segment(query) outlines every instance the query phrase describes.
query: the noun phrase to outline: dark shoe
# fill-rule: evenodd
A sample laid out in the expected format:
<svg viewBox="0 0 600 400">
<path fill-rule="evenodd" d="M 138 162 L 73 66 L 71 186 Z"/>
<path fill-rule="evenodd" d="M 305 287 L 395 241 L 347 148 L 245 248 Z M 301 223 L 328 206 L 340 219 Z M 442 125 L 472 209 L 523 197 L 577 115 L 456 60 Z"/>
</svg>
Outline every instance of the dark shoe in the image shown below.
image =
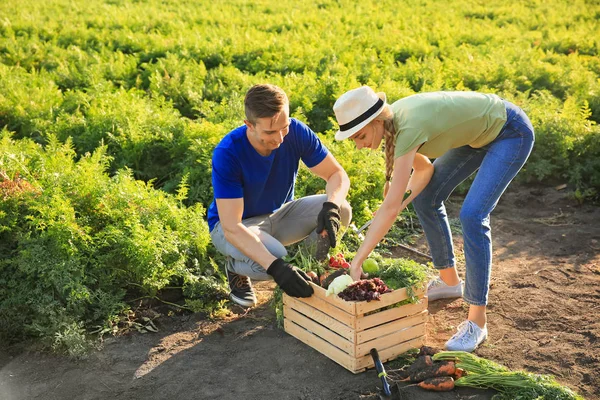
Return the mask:
<svg viewBox="0 0 600 400">
<path fill-rule="evenodd" d="M 246 276 L 240 275 L 226 268 L 226 272 L 230 289 L 230 299 L 235 303 L 243 307 L 254 307 L 257 303 L 257 299 L 253 290 L 250 279 Z"/>
</svg>

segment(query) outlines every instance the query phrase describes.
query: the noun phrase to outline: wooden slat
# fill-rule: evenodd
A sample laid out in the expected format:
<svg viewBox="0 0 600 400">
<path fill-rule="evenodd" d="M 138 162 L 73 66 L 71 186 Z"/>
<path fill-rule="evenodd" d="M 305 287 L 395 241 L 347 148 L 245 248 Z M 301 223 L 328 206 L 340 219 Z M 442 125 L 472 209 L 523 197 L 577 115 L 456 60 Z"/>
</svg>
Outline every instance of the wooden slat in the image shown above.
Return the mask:
<svg viewBox="0 0 600 400">
<path fill-rule="evenodd" d="M 417 338 L 404 342 L 383 350 L 377 349 L 382 362 L 385 362 L 395 358 L 400 355 L 413 348 L 417 348 L 424 344 L 425 340 L 425 335 Z M 363 357 L 357 358 L 352 369 L 351 370 L 355 373 L 361 372 L 366 368 L 375 367 L 371 356 L 368 355 Z"/>
<path fill-rule="evenodd" d="M 419 313 L 408 317 L 399 319 L 364 331 L 358 332 L 357 337 L 357 345 L 366 342 L 406 328 L 424 323 L 427 321 L 428 315 L 428 310 L 424 310 Z"/>
<path fill-rule="evenodd" d="M 317 297 L 303 298 L 293 298 L 289 296 L 286 296 L 283 301 L 290 300 L 296 303 L 289 303 L 291 304 L 300 303 L 313 308 L 326 314 L 332 318 L 343 323 L 348 326 L 354 328 L 356 318 L 352 315 L 344 311 Z"/>
<path fill-rule="evenodd" d="M 356 346 L 355 357 L 363 356 L 369 354 L 370 349 L 374 348 L 379 349 L 385 349 L 393 346 L 399 343 L 407 341 L 425 335 L 425 325 L 423 322 L 422 324 L 414 326 L 386 335 Z"/>
<path fill-rule="evenodd" d="M 355 331 L 352 327 L 346 325 L 309 305 L 298 301 L 294 298 L 288 296 L 284 298 L 284 317 L 286 317 L 286 307 L 291 308 L 322 325 L 327 327 L 341 336 L 353 341 L 354 341 Z"/>
<path fill-rule="evenodd" d="M 309 332 L 289 320 L 285 319 L 284 322 L 284 328 L 287 333 L 295 337 L 306 344 L 349 370 L 353 371 L 354 363 L 355 358 L 345 353 L 324 340 Z"/>
<path fill-rule="evenodd" d="M 419 313 L 427 308 L 427 301 L 423 298 L 419 303 L 407 305 L 383 311 L 366 316 L 357 318 L 356 323 L 356 328 L 357 332 L 360 332 L 378 325 L 404 317 Z"/>
<path fill-rule="evenodd" d="M 313 287 L 314 295 L 307 299 L 318 298 L 338 308 L 339 308 L 352 315 L 357 315 L 356 310 L 356 302 L 349 302 L 342 299 L 338 295 L 334 295 L 326 296 L 326 290 L 320 286 L 316 285 L 311 282 L 311 286 Z M 300 302 L 305 300 L 308 298 L 299 298 Z"/>
<path fill-rule="evenodd" d="M 348 339 L 341 336 L 328 328 L 321 325 L 310 319 L 290 308 L 286 308 L 284 312 L 285 319 L 293 322 L 323 339 L 347 353 L 354 356 L 355 346 L 353 342 L 353 338 Z"/>
<path fill-rule="evenodd" d="M 382 294 L 380 301 L 360 302 L 356 302 L 356 311 L 357 315 L 365 314 L 379 309 L 399 302 L 408 299 L 407 289 L 403 288 L 401 289 L 397 289 L 390 293 Z M 424 296 L 425 290 L 420 288 L 419 290 L 415 290 L 414 294 L 420 298 Z"/>
</svg>

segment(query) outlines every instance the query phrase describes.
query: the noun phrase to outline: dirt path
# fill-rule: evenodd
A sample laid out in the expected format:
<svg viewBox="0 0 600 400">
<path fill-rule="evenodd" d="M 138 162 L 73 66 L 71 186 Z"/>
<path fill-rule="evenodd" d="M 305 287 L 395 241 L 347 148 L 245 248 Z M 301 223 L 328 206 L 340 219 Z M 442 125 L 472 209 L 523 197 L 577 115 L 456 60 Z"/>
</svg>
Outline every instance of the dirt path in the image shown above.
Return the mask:
<svg viewBox="0 0 600 400">
<path fill-rule="evenodd" d="M 275 327 L 274 313 L 267 304 L 270 294 L 270 284 L 260 284 L 258 288 L 261 305 L 246 314 L 236 314 L 226 321 L 211 322 L 201 319 L 199 315 L 171 318 L 163 317 L 158 320 L 159 333 L 108 339 L 103 350 L 93 354 L 85 361 L 73 362 L 61 357 L 5 349 L 0 352 L 0 400 L 46 399 L 279 399 L 311 400 L 322 399 L 375 399 L 378 380 L 374 371 L 354 375 Z M 549 373 L 587 398 L 600 400 L 600 208 L 591 206 L 578 207 L 566 194 L 550 188 L 532 189 L 520 187 L 506 193 L 492 217 L 495 261 L 490 298 L 489 326 L 490 338 L 476 353 L 516 369 L 525 368 L 536 373 Z M 466 315 L 466 306 L 461 300 L 443 301 L 431 303 L 427 344 L 440 347 Z M 491 395 L 475 390 L 460 391 L 447 394 L 425 394 L 415 388 L 407 388 L 404 398 L 429 400 L 471 399 L 476 400 L 489 399 Z M 449 206 L 450 217 L 456 217 L 460 198 Z M 426 251 L 422 241 L 418 247 Z"/>
</svg>

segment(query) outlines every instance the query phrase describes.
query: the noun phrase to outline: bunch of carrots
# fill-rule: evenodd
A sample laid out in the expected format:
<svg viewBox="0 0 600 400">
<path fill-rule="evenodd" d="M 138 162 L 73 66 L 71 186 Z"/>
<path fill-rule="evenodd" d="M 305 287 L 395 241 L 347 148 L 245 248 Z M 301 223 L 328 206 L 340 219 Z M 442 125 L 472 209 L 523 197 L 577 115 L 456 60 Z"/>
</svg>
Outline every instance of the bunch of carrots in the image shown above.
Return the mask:
<svg viewBox="0 0 600 400">
<path fill-rule="evenodd" d="M 539 375 L 523 371 L 511 371 L 507 368 L 494 362 L 466 352 L 456 351 L 439 351 L 433 347 L 422 346 L 416 360 L 412 365 L 402 369 L 389 372 L 390 378 L 400 381 L 406 381 L 417 383 L 420 388 L 436 391 L 449 391 L 459 386 L 486 389 L 495 389 L 499 393 L 493 398 L 499 400 L 530 399 L 576 400 L 583 400 L 583 398 L 569 388 L 562 386 L 552 377 L 548 375 Z"/>
<path fill-rule="evenodd" d="M 583 398 L 569 388 L 561 385 L 551 375 L 541 375 L 523 371 L 512 371 L 504 366 L 473 354 L 459 351 L 444 351 L 436 354 L 431 358 L 436 362 L 453 360 L 456 366 L 466 371 L 466 375 L 455 382 L 455 386 L 471 387 L 485 389 L 493 389 L 500 392 L 494 396 L 494 400 L 536 399 L 569 400 L 583 400 Z"/>
<path fill-rule="evenodd" d="M 440 391 L 449 391 L 454 389 L 455 384 L 455 380 L 461 378 L 465 372 L 463 369 L 457 367 L 455 362 L 451 360 L 434 361 L 433 356 L 440 350 L 426 346 L 422 346 L 418 354 L 415 362 L 411 365 L 400 370 L 390 371 L 390 378 L 399 381 L 416 383 L 420 387 L 427 390 Z"/>
</svg>

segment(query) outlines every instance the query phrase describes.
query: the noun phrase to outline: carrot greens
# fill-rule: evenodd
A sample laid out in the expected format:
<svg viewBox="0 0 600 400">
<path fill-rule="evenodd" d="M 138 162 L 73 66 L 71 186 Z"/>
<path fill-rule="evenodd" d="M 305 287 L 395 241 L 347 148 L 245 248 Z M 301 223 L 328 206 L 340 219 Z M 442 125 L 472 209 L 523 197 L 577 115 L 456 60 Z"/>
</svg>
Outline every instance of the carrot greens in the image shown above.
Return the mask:
<svg viewBox="0 0 600 400">
<path fill-rule="evenodd" d="M 455 381 L 455 386 L 471 387 L 497 390 L 499 393 L 493 397 L 493 400 L 583 400 L 583 398 L 570 389 L 559 384 L 552 376 L 535 374 L 523 371 L 511 371 L 502 365 L 466 352 L 454 351 L 445 351 L 433 355 L 433 360 L 455 360 L 457 368 L 465 370 L 467 374 Z"/>
</svg>

